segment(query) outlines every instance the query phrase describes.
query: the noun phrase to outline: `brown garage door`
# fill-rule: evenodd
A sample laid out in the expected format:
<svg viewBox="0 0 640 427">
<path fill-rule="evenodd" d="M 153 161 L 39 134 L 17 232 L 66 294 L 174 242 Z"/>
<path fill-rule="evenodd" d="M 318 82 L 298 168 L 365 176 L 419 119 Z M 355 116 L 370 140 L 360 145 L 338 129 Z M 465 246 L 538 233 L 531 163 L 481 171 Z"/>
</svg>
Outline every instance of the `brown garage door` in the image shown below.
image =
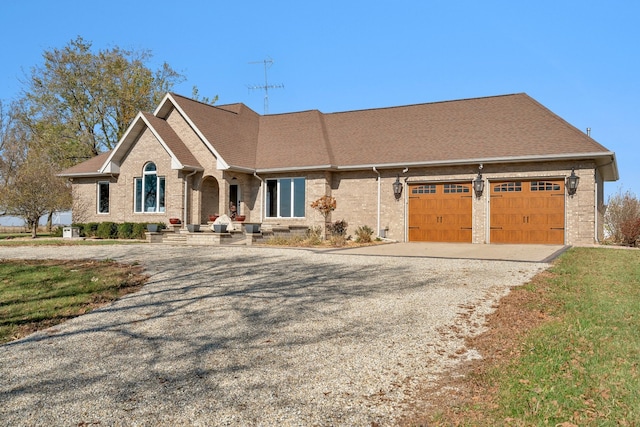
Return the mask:
<svg viewBox="0 0 640 427">
<path fill-rule="evenodd" d="M 470 183 L 439 183 L 437 184 L 415 184 L 409 185 L 409 241 L 452 242 L 472 242 L 472 192 Z"/>
<path fill-rule="evenodd" d="M 541 180 L 539 181 L 508 181 L 491 183 L 490 206 L 490 243 L 526 243 L 549 244 L 563 244 L 565 219 L 564 212 L 564 180 Z"/>
</svg>

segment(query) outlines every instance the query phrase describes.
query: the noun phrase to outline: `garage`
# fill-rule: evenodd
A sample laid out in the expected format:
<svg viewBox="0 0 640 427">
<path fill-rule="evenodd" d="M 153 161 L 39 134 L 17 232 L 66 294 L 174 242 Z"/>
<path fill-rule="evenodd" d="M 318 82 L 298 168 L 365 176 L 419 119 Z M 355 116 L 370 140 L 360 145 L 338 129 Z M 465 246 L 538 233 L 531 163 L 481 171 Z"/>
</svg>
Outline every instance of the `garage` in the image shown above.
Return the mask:
<svg viewBox="0 0 640 427">
<path fill-rule="evenodd" d="M 565 224 L 565 197 L 564 180 L 540 180 L 526 181 L 514 180 L 512 181 L 492 182 L 490 186 L 490 243 L 497 243 L 564 244 Z"/>
<path fill-rule="evenodd" d="M 440 242 L 472 242 L 472 209 L 473 193 L 470 183 L 431 183 L 427 184 L 409 184 L 408 207 L 409 216 L 408 227 L 409 241 Z"/>
</svg>

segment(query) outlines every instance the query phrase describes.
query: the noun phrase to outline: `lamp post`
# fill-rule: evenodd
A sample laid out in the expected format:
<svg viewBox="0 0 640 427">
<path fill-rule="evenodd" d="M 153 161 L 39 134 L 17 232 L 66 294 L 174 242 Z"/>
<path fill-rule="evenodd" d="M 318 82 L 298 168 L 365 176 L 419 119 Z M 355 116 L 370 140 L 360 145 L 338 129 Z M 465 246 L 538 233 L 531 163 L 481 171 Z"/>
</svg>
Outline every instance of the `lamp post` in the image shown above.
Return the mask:
<svg viewBox="0 0 640 427">
<path fill-rule="evenodd" d="M 569 195 L 573 195 L 576 193 L 579 181 L 579 177 L 575 175 L 575 169 L 573 168 L 572 167 L 571 174 L 568 178 L 567 176 L 566 182 L 567 190 Z"/>
</svg>

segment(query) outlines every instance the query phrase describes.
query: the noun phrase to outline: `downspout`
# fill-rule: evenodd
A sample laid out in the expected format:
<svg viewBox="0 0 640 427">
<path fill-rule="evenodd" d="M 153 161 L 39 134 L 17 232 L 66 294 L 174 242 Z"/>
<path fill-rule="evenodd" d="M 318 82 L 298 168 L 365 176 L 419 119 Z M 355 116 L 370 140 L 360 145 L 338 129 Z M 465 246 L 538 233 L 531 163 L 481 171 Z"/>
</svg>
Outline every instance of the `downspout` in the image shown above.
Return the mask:
<svg viewBox="0 0 640 427">
<path fill-rule="evenodd" d="M 381 177 L 379 171 L 375 168 L 377 167 L 373 166 L 373 171 L 378 175 L 377 180 L 377 226 L 376 231 L 378 239 L 379 238 L 381 238 L 380 233 L 381 220 L 380 216 L 381 204 Z"/>
<path fill-rule="evenodd" d="M 260 200 L 260 207 L 259 222 L 262 223 L 263 219 L 263 205 L 264 201 L 263 196 L 263 190 L 264 180 L 258 176 L 257 172 L 254 172 L 254 177 L 255 177 L 261 182 L 259 194 Z"/>
<path fill-rule="evenodd" d="M 185 176 L 184 181 L 184 199 L 183 220 L 183 229 L 185 229 L 187 225 L 188 211 L 188 178 L 196 174 L 198 170 L 194 170 L 189 174 Z"/>
<path fill-rule="evenodd" d="M 407 182 L 409 177 L 405 176 L 404 179 L 404 186 L 403 209 L 403 219 L 404 243 L 408 242 L 408 223 L 407 219 L 408 199 L 409 195 L 408 194 L 408 186 Z M 410 168 L 406 167 L 402 170 L 403 175 L 407 173 Z"/>
<path fill-rule="evenodd" d="M 594 240 L 596 243 L 600 243 L 598 229 L 599 223 L 598 218 L 599 220 L 598 204 L 599 200 L 598 199 L 598 183 L 597 168 L 594 172 L 594 229 Z M 604 197 L 604 192 L 603 195 Z"/>
</svg>

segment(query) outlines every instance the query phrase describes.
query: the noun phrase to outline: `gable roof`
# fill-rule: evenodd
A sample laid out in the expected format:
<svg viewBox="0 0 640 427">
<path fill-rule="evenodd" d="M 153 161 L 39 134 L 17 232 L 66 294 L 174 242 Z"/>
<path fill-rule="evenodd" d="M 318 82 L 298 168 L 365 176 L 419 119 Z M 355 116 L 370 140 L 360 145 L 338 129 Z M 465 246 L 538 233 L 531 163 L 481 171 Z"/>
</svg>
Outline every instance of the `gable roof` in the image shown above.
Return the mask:
<svg viewBox="0 0 640 427">
<path fill-rule="evenodd" d="M 524 93 L 516 94 L 325 114 L 316 110 L 261 116 L 242 104 L 212 106 L 169 92 L 153 114 L 138 115 L 151 128 L 176 161 L 176 166 L 200 168 L 199 163 L 164 119 L 176 108 L 217 160 L 218 168 L 260 173 L 282 171 L 325 170 L 347 170 L 427 166 L 559 160 L 564 159 L 594 159 L 601 168 L 605 180 L 618 180 L 615 154 L 552 112 Z M 114 151 L 134 142 L 139 126 L 134 122 Z M 106 163 L 101 171 L 109 170 Z"/>
</svg>

